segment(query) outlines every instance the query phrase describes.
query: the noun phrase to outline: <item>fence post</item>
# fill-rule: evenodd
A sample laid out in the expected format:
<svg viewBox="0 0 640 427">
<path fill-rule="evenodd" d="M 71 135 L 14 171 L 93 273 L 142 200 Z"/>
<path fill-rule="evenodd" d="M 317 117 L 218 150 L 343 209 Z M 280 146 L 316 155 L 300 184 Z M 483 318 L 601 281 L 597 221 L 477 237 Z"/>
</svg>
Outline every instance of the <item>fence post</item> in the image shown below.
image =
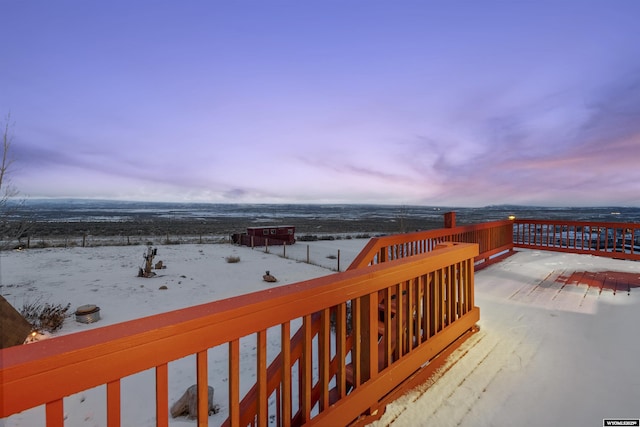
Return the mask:
<svg viewBox="0 0 640 427">
<path fill-rule="evenodd" d="M 340 272 L 340 249 L 338 249 L 337 260 L 337 271 Z"/>
<path fill-rule="evenodd" d="M 309 249 L 309 245 L 307 243 L 307 258 L 306 262 L 309 263 L 310 263 Z"/>
</svg>

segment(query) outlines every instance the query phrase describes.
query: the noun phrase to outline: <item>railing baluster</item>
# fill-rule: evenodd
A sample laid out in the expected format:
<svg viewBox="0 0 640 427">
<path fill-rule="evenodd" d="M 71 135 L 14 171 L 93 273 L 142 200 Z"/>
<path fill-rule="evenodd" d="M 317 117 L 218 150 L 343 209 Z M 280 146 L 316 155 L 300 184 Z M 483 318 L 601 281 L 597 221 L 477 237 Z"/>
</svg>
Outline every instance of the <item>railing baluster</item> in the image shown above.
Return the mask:
<svg viewBox="0 0 640 427">
<path fill-rule="evenodd" d="M 325 308 L 321 313 L 321 325 L 318 343 L 320 380 L 320 411 L 326 410 L 329 406 L 329 392 L 330 370 L 330 360 L 331 362 L 330 352 L 331 348 L 330 343 L 331 328 L 330 323 L 330 308 Z"/>
<path fill-rule="evenodd" d="M 391 288 L 386 288 L 383 293 L 384 295 L 384 320 L 383 318 L 384 326 L 384 346 L 385 350 L 384 352 L 385 362 L 384 366 L 386 367 L 391 364 L 391 360 L 393 356 L 393 339 L 394 331 L 392 327 L 392 315 L 393 317 L 392 308 L 392 293 Z"/>
<path fill-rule="evenodd" d="M 467 312 L 472 311 L 475 305 L 474 282 L 475 275 L 474 274 L 474 266 L 472 260 L 467 260 L 463 262 L 465 262 L 467 266 L 467 278 L 466 283 L 467 295 L 468 299 Z"/>
<path fill-rule="evenodd" d="M 425 285 L 425 275 L 421 275 L 418 279 L 418 284 L 416 298 L 416 327 L 417 345 L 419 346 L 424 341 L 425 337 L 424 320 L 425 314 L 425 303 L 424 299 L 425 295 L 424 291 Z"/>
<path fill-rule="evenodd" d="M 460 267 L 460 263 L 456 263 L 453 267 L 454 271 L 453 288 L 453 294 L 454 292 L 452 309 L 453 313 L 453 321 L 455 322 L 462 315 L 460 312 L 460 287 L 462 283 L 462 275 L 461 277 L 462 272 Z"/>
<path fill-rule="evenodd" d="M 427 298 L 426 299 L 427 303 L 426 308 L 426 320 L 427 324 L 426 327 L 427 339 L 431 338 L 434 335 L 435 331 L 437 307 L 436 301 L 435 288 L 436 272 L 428 272 L 428 281 L 426 289 Z"/>
<path fill-rule="evenodd" d="M 60 399 L 50 402 L 46 404 L 46 427 L 64 427 L 64 419 L 63 400 L 61 397 Z"/>
<path fill-rule="evenodd" d="M 452 279 L 451 270 L 451 266 L 448 266 L 443 269 L 444 271 L 444 292 L 443 296 L 444 312 L 444 326 L 448 326 L 451 321 L 450 306 L 451 308 L 451 283 L 452 285 L 451 277 Z"/>
<path fill-rule="evenodd" d="M 365 375 L 366 379 L 371 379 L 377 376 L 379 364 L 378 345 L 378 321 L 379 317 L 378 312 L 378 292 L 376 291 L 365 296 L 368 300 L 366 303 L 366 313 L 368 318 L 364 321 L 368 322 L 363 325 L 363 338 L 364 340 L 366 335 L 366 343 L 367 345 L 365 358 L 368 358 L 368 362 L 367 371 Z"/>
<path fill-rule="evenodd" d="M 433 272 L 433 309 L 434 319 L 433 330 L 436 335 L 439 332 L 441 327 L 440 321 L 442 318 L 442 305 L 441 301 L 442 297 L 442 292 L 440 291 L 442 284 L 442 277 L 441 270 L 437 270 Z"/>
<path fill-rule="evenodd" d="M 120 380 L 117 380 L 107 383 L 107 423 L 108 427 L 119 427 L 121 418 L 121 397 Z"/>
<path fill-rule="evenodd" d="M 456 292 L 457 278 L 458 270 L 455 264 L 452 264 L 449 268 L 451 277 L 450 282 L 449 309 L 449 313 L 450 317 L 449 324 L 453 323 L 456 319 L 456 298 L 457 300 Z"/>
<path fill-rule="evenodd" d="M 414 278 L 407 282 L 408 289 L 407 290 L 407 312 L 406 316 L 407 320 L 407 346 L 406 353 L 410 352 L 414 346 L 414 337 L 416 328 L 415 325 L 414 309 L 415 303 L 415 299 L 417 292 L 418 278 Z"/>
<path fill-rule="evenodd" d="M 199 427 L 207 427 L 208 423 L 208 369 L 207 350 L 197 352 L 196 361 L 197 393 L 197 423 Z"/>
<path fill-rule="evenodd" d="M 256 353 L 256 375 L 258 386 L 258 425 L 262 426 L 267 425 L 268 415 L 268 409 L 267 405 L 268 401 L 267 386 L 267 330 L 259 330 L 256 335 L 257 346 Z"/>
<path fill-rule="evenodd" d="M 405 319 L 404 312 L 405 308 L 404 305 L 404 282 L 395 285 L 394 290 L 396 307 L 395 312 L 395 329 L 393 333 L 395 346 L 393 361 L 399 360 L 403 356 L 404 336 L 404 323 Z"/>
<path fill-rule="evenodd" d="M 361 383 L 361 362 L 360 364 L 362 350 L 361 337 L 362 330 L 361 325 L 361 305 L 360 298 L 354 298 L 352 301 L 352 311 L 351 315 L 353 324 L 352 333 L 355 338 L 353 344 L 351 361 L 352 359 L 352 364 L 354 379 L 354 388 L 358 387 Z"/>
<path fill-rule="evenodd" d="M 338 365 L 336 377 L 336 382 L 338 398 L 341 399 L 346 395 L 346 371 L 345 366 L 346 360 L 346 327 L 347 323 L 346 312 L 346 303 L 342 303 L 337 306 L 336 321 L 336 357 L 338 361 Z"/>
<path fill-rule="evenodd" d="M 240 387 L 239 370 L 239 342 L 238 338 L 228 342 L 229 352 L 229 359 L 228 363 L 229 367 L 229 418 L 231 427 L 239 427 L 240 423 L 240 418 L 239 391 Z"/>
<path fill-rule="evenodd" d="M 167 363 L 156 366 L 155 370 L 156 382 L 156 427 L 168 427 L 168 409 L 169 405 L 168 396 L 168 366 Z"/>
<path fill-rule="evenodd" d="M 291 355 L 290 322 L 286 322 L 281 325 L 281 332 L 282 376 L 281 380 L 282 408 L 282 420 L 280 420 L 282 425 L 288 425 L 291 423 L 292 411 L 292 402 L 291 367 Z"/>
<path fill-rule="evenodd" d="M 302 413 L 302 422 L 305 423 L 310 420 L 311 408 L 312 372 L 312 335 L 311 324 L 312 322 L 311 315 L 306 315 L 303 319 L 304 336 L 303 343 L 303 354 L 300 362 L 301 364 L 301 374 L 302 394 L 300 398 Z"/>
</svg>

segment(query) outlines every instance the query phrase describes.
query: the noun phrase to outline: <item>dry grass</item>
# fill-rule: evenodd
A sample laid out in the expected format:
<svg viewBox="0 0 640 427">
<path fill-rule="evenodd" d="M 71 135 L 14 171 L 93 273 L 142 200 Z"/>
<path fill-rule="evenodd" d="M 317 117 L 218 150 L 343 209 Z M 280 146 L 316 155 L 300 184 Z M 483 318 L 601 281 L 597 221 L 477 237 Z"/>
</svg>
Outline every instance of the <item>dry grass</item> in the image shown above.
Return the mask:
<svg viewBox="0 0 640 427">
<path fill-rule="evenodd" d="M 70 307 L 70 302 L 65 306 L 58 304 L 55 305 L 47 303 L 43 303 L 39 298 L 37 301 L 25 303 L 20 311 L 21 315 L 29 322 L 34 330 L 41 331 L 54 332 L 61 328 L 65 319 L 72 314 L 66 314 Z"/>
<path fill-rule="evenodd" d="M 227 263 L 236 263 L 240 262 L 240 257 L 238 256 L 227 256 L 225 259 Z"/>
</svg>

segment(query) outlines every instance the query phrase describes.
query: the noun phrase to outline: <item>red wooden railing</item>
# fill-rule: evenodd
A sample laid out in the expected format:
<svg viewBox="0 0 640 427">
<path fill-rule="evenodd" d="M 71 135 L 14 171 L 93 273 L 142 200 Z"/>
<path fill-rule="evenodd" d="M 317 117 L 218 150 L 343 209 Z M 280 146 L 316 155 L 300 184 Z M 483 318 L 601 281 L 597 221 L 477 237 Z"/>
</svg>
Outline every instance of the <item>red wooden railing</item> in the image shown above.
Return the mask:
<svg viewBox="0 0 640 427">
<path fill-rule="evenodd" d="M 348 268 L 353 269 L 429 252 L 443 242 L 456 242 L 477 243 L 479 247 L 479 253 L 476 257 L 476 270 L 502 258 L 501 254 L 510 255 L 513 250 L 513 221 L 505 220 L 478 224 L 431 230 L 373 238 L 369 242 Z"/>
<path fill-rule="evenodd" d="M 581 221 L 547 220 L 515 219 L 513 226 L 513 241 L 515 247 L 537 249 L 584 254 L 631 260 L 640 260 L 640 223 L 625 223 Z"/>
<path fill-rule="evenodd" d="M 154 368 L 156 383 L 156 426 L 168 426 L 168 391 L 170 362 L 194 354 L 198 395 L 198 426 L 206 426 L 209 420 L 207 398 L 209 348 L 228 346 L 228 401 L 218 403 L 229 411 L 228 425 L 266 425 L 271 418 L 278 425 L 346 425 L 361 415 L 413 373 L 473 327 L 479 318 L 479 310 L 474 304 L 473 275 L 478 246 L 473 244 L 449 243 L 421 254 L 281 287 L 30 344 L 0 350 L 0 418 L 40 405 L 46 405 L 46 426 L 59 427 L 64 425 L 64 397 L 101 385 L 106 385 L 106 409 L 108 426 L 121 425 L 121 379 L 139 372 Z M 256 386 L 241 400 L 240 381 L 241 337 L 255 336 Z M 266 332 L 272 328 L 281 331 L 280 352 L 270 365 L 267 355 Z M 291 338 L 291 325 L 299 321 L 303 326 Z M 274 396 L 277 403 L 270 408 L 268 401 Z"/>
</svg>

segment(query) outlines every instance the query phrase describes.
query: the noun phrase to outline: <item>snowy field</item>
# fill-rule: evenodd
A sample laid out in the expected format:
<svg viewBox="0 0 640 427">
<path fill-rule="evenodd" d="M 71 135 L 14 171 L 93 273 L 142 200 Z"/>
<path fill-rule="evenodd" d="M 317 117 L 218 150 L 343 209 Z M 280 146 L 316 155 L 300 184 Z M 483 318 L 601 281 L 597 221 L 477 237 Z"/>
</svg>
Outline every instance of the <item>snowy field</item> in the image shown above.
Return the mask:
<svg viewBox="0 0 640 427">
<path fill-rule="evenodd" d="M 477 426 L 602 425 L 603 417 L 640 418 L 637 402 L 640 396 L 640 344 L 636 330 L 640 320 L 640 288 L 625 292 L 597 291 L 582 285 L 562 285 L 549 279 L 571 271 L 626 271 L 640 274 L 640 263 L 584 256 L 537 251 L 523 251 L 476 274 L 476 303 L 481 309 L 480 331 L 469 339 L 450 358 L 442 373 L 427 387 L 416 389 L 392 404 L 377 425 L 410 426 Z M 87 303 L 100 306 L 101 321 L 91 325 L 82 324 L 69 317 L 57 335 L 90 329 L 158 313 L 335 273 L 340 249 L 340 270 L 344 270 L 368 241 L 357 239 L 298 243 L 286 249 L 286 259 L 282 247 L 253 249 L 226 244 L 158 246 L 158 259 L 168 266 L 152 279 L 135 277 L 143 262 L 144 246 L 47 249 L 0 253 L 0 293 L 17 308 L 39 298 L 50 303 L 71 304 L 72 310 Z M 153 371 L 147 371 L 122 380 L 123 426 L 154 426 Z M 65 398 L 66 426 L 106 426 L 104 386 Z M 175 402 L 195 378 L 194 357 L 169 363 L 169 403 Z M 209 350 L 210 383 L 221 403 L 226 399 L 226 348 Z M 0 427 L 28 427 L 44 425 L 44 409 L 40 407 L 0 420 Z M 220 425 L 229 413 L 223 405 L 219 414 L 210 416 L 210 425 Z M 240 385 L 245 390 L 253 384 L 250 363 Z M 171 420 L 171 426 L 192 426 L 194 422 L 183 418 Z M 261 280 L 266 269 L 279 280 L 274 285 Z M 254 345 L 250 340 L 241 340 L 242 351 Z M 239 263 L 226 263 L 227 256 L 240 256 Z M 311 264 L 306 263 L 308 249 Z"/>
</svg>

